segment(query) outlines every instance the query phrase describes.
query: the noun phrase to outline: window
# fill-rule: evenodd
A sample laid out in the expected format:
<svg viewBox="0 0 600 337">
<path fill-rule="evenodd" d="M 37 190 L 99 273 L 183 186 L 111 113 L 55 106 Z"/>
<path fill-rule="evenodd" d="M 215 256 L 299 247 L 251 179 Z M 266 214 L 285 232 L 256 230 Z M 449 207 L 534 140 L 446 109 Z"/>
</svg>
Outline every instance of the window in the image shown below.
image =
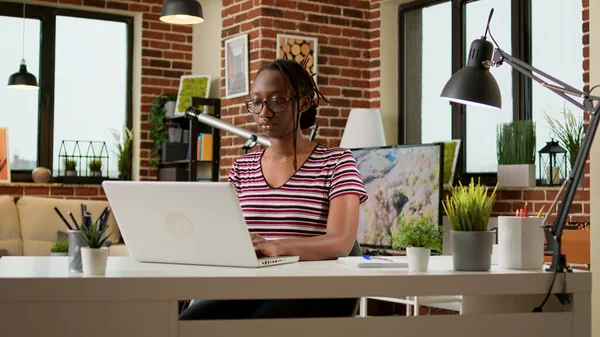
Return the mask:
<svg viewBox="0 0 600 337">
<path fill-rule="evenodd" d="M 548 90 L 515 71 L 507 64 L 490 69 L 499 84 L 502 97 L 502 109 L 498 111 L 449 103 L 438 98 L 443 87 L 451 75 L 463 67 L 472 41 L 483 36 L 490 9 L 494 7 L 494 14 L 491 24 L 491 32 L 499 45 L 504 51 L 577 88 L 583 89 L 582 68 L 582 3 L 577 1 L 545 0 L 470 0 L 424 0 L 399 6 L 400 48 L 400 71 L 399 100 L 399 139 L 402 144 L 422 143 L 452 139 L 463 139 L 457 171 L 458 175 L 466 180 L 473 176 L 481 176 L 484 182 L 494 183 L 497 164 L 496 153 L 496 128 L 498 124 L 517 119 L 533 119 L 536 123 L 538 151 L 550 139 L 551 133 L 544 119 L 544 112 L 557 118 L 565 106 L 577 114 L 582 112 Z M 429 46 L 435 46 L 436 55 L 428 54 Z M 427 18 L 429 13 L 436 13 L 436 18 Z M 435 33 L 425 34 L 430 26 Z M 556 39 L 561 41 L 560 47 L 556 47 Z"/>
<path fill-rule="evenodd" d="M 36 19 L 28 19 L 24 21 L 25 43 L 22 42 L 23 18 L 0 16 L 0 45 L 7 46 L 0 55 L 0 102 L 3 102 L 3 111 L 0 115 L 0 126 L 8 127 L 9 133 L 9 157 L 12 170 L 32 170 L 37 167 L 38 149 L 38 126 L 39 122 L 38 111 L 38 90 L 14 90 L 6 88 L 6 83 L 10 75 L 18 71 L 23 51 L 28 71 L 34 75 L 39 81 L 40 57 L 40 32 L 41 22 Z"/>
<path fill-rule="evenodd" d="M 414 131 L 406 134 L 406 143 L 411 144 L 450 140 L 452 136 L 452 114 L 451 107 L 448 103 L 441 100 L 432 99 L 443 87 L 447 78 L 452 75 L 452 67 L 451 58 L 439 56 L 444 55 L 451 55 L 451 2 L 446 2 L 427 7 L 406 11 L 404 17 L 406 28 L 404 32 L 404 46 L 407 51 L 404 62 L 406 71 L 403 83 L 405 90 L 405 106 L 406 122 L 404 127 Z"/>
<path fill-rule="evenodd" d="M 31 170 L 38 166 L 51 168 L 54 176 L 58 175 L 59 162 L 58 157 L 62 141 L 82 140 L 81 152 L 85 156 L 87 141 L 94 141 L 96 153 L 100 151 L 100 144 L 105 141 L 106 147 L 103 153 L 109 156 L 107 166 L 110 178 L 118 176 L 115 142 L 111 130 L 121 131 L 123 127 L 131 128 L 131 73 L 133 29 L 132 18 L 96 13 L 27 5 L 26 9 L 25 32 L 25 57 L 29 71 L 35 75 L 40 87 L 39 91 L 13 91 L 4 86 L 0 86 L 0 98 L 7 106 L 8 113 L 0 114 L 0 126 L 8 126 L 12 177 L 14 181 L 31 181 Z M 3 3 L 0 9 L 0 43 L 7 47 L 5 52 L 0 54 L 0 77 L 7 80 L 10 74 L 17 70 L 21 56 L 22 4 Z M 64 164 L 60 168 L 64 173 Z"/>
</svg>

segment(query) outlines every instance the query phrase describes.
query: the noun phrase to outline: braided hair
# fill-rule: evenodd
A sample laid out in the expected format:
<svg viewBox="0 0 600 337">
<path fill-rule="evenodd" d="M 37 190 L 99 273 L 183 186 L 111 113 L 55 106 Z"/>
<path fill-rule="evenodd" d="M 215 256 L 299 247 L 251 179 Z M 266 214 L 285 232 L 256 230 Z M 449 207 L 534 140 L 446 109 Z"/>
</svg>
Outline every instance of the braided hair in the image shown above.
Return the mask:
<svg viewBox="0 0 600 337">
<path fill-rule="evenodd" d="M 329 102 L 318 89 L 313 77 L 306 69 L 306 65 L 310 56 L 306 56 L 300 64 L 296 60 L 282 59 L 277 59 L 261 67 L 258 71 L 256 77 L 264 70 L 274 70 L 279 71 L 282 75 L 286 84 L 287 89 L 292 97 L 292 112 L 293 116 L 292 120 L 293 132 L 293 146 L 294 158 L 293 160 L 294 170 L 297 170 L 296 148 L 297 140 L 297 129 L 304 130 L 314 125 L 316 121 L 317 108 L 321 98 L 329 103 Z M 304 113 L 300 114 L 299 108 L 300 96 L 308 96 L 311 100 L 310 107 Z M 314 98 L 317 99 L 316 103 Z"/>
</svg>

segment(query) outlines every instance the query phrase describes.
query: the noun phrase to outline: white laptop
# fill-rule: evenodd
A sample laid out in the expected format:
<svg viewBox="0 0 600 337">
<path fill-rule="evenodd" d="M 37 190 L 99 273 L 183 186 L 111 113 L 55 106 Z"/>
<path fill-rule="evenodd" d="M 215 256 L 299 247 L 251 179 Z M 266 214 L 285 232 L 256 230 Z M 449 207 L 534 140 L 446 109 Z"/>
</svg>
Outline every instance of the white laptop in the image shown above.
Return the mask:
<svg viewBox="0 0 600 337">
<path fill-rule="evenodd" d="M 147 181 L 103 181 L 103 187 L 118 225 L 131 257 L 137 261 L 148 262 L 244 267 L 262 267 L 299 261 L 298 256 L 276 257 L 257 257 L 246 225 L 235 189 L 229 182 L 169 182 Z"/>
</svg>

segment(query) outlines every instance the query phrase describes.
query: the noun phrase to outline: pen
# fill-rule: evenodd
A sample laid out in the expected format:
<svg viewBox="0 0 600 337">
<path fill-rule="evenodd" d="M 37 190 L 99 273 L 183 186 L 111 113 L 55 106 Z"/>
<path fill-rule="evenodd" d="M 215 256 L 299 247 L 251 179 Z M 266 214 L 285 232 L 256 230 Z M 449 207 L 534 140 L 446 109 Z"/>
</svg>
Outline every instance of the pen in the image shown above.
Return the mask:
<svg viewBox="0 0 600 337">
<path fill-rule="evenodd" d="M 73 230 L 73 228 L 72 228 L 64 217 L 58 209 L 57 207 L 54 207 L 55 212 L 58 214 L 61 219 L 65 224 L 68 228 L 69 230 Z"/>
<path fill-rule="evenodd" d="M 382 257 L 377 256 L 363 255 L 363 259 L 364 258 L 368 260 L 379 260 L 391 262 L 394 262 L 394 260 L 390 258 Z"/>
<path fill-rule="evenodd" d="M 80 228 L 76 220 L 73 215 L 70 211 L 68 211 L 68 215 L 69 215 L 74 224 L 78 231 L 79 229 L 80 231 Z"/>
</svg>

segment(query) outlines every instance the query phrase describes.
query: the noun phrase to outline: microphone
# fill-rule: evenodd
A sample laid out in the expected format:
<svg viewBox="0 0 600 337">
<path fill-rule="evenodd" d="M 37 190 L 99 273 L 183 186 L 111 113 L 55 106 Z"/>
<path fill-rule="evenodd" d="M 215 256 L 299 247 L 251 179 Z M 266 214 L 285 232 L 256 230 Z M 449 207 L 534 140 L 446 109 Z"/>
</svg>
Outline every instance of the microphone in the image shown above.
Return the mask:
<svg viewBox="0 0 600 337">
<path fill-rule="evenodd" d="M 197 119 L 198 121 L 208 125 L 234 134 L 252 141 L 253 145 L 252 146 L 256 145 L 256 143 L 269 147 L 271 144 L 269 138 L 261 135 L 257 135 L 246 129 L 238 127 L 213 116 L 199 112 L 197 108 L 191 106 L 186 109 L 185 113 L 185 117 L 191 119 Z"/>
</svg>

